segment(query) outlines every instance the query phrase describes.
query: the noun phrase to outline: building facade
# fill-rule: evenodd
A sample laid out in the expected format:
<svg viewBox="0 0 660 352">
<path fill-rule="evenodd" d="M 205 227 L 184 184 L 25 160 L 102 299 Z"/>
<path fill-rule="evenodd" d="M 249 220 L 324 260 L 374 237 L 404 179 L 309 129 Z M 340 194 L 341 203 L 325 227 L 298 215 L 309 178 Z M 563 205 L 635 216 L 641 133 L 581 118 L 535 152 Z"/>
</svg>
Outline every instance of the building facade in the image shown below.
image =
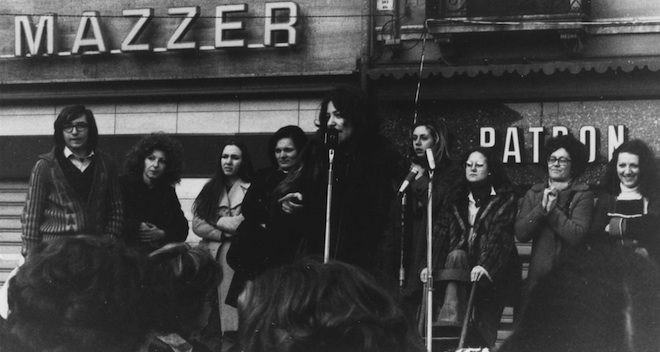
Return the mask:
<svg viewBox="0 0 660 352">
<path fill-rule="evenodd" d="M 499 144 L 514 181 L 524 184 L 538 182 L 543 176 L 537 167 L 539 150 L 546 136 L 567 131 L 582 139 L 589 148 L 593 165 L 584 179 L 591 184 L 595 184 L 612 150 L 626 139 L 639 138 L 649 143 L 657 153 L 660 149 L 660 88 L 658 84 L 660 76 L 660 4 L 643 0 L 562 0 L 540 1 L 506 0 L 443 0 L 401 1 L 379 1 L 374 29 L 375 41 L 368 71 L 369 83 L 374 95 L 383 102 L 384 110 L 397 116 L 387 116 L 394 132 L 403 124 L 410 124 L 415 117 L 442 119 L 455 136 L 456 154 L 480 144 Z"/>
</svg>

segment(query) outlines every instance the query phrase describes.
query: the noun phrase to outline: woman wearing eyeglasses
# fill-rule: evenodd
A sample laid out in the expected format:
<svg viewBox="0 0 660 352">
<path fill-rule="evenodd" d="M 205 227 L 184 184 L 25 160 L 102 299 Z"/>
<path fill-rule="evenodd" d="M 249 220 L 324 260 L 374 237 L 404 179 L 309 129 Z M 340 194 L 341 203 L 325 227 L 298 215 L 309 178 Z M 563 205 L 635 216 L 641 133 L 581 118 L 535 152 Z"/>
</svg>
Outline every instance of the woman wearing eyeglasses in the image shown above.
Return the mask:
<svg viewBox="0 0 660 352">
<path fill-rule="evenodd" d="M 571 135 L 561 135 L 547 141 L 545 148 L 548 174 L 548 178 L 545 182 L 532 186 L 525 195 L 515 224 L 515 236 L 521 242 L 532 242 L 532 250 L 528 275 L 526 292 L 530 291 L 542 276 L 549 272 L 560 256 L 569 249 L 579 247 L 585 240 L 593 214 L 594 196 L 586 185 L 576 180 L 586 170 L 587 160 L 586 147 Z"/>
<path fill-rule="evenodd" d="M 463 159 L 464 176 L 456 194 L 452 197 L 448 211 L 440 213 L 434 224 L 433 251 L 434 301 L 439 303 L 433 312 L 433 323 L 435 330 L 434 335 L 442 334 L 442 330 L 450 332 L 460 330 L 465 313 L 470 281 L 478 285 L 475 298 L 474 308 L 475 338 L 468 342 L 468 347 L 493 347 L 496 341 L 498 328 L 504 306 L 517 292 L 521 281 L 521 266 L 514 240 L 513 230 L 517 209 L 517 199 L 498 156 L 490 148 L 480 147 L 467 153 Z M 423 282 L 427 279 L 425 270 L 421 273 Z"/>
</svg>

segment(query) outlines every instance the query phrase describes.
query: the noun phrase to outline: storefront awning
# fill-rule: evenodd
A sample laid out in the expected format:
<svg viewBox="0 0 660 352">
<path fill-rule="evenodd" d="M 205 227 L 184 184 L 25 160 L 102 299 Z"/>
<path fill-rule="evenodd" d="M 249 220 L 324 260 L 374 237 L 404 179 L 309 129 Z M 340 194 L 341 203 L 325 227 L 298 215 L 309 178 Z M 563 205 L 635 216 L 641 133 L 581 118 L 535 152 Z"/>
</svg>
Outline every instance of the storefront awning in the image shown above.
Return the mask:
<svg viewBox="0 0 660 352">
<path fill-rule="evenodd" d="M 422 74 L 423 78 L 438 76 L 445 78 L 463 75 L 471 78 L 483 75 L 501 76 L 505 74 L 511 74 L 522 76 L 534 73 L 543 73 L 547 75 L 562 72 L 568 72 L 574 74 L 589 71 L 604 73 L 609 70 L 620 70 L 627 73 L 637 69 L 655 72 L 660 71 L 660 57 L 646 57 L 644 58 L 589 59 L 566 61 L 552 61 L 540 63 L 510 64 L 501 65 L 497 64 L 454 66 L 425 65 Z M 408 77 L 417 77 L 419 73 L 419 65 L 408 64 L 399 66 L 377 67 L 369 69 L 368 77 L 373 80 L 384 78 L 391 78 L 400 79 Z"/>
</svg>

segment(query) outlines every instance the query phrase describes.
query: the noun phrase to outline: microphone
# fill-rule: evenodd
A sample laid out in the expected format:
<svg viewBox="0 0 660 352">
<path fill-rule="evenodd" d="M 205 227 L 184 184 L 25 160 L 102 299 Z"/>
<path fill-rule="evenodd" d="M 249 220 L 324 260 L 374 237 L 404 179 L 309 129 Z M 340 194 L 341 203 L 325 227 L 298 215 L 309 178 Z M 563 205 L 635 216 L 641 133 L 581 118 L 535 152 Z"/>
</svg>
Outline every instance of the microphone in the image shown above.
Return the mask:
<svg viewBox="0 0 660 352">
<path fill-rule="evenodd" d="M 332 150 L 337 149 L 338 145 L 338 134 L 339 134 L 338 130 L 337 130 L 333 128 L 329 128 L 326 132 L 324 137 L 324 141 L 327 147 Z"/>
<path fill-rule="evenodd" d="M 404 192 L 410 184 L 410 183 L 419 172 L 418 168 L 414 167 L 412 167 L 409 173 L 401 185 L 398 192 L 400 194 Z"/>
<path fill-rule="evenodd" d="M 429 149 L 426 149 L 426 155 L 429 167 L 430 170 L 434 170 L 436 167 L 436 166 L 432 149 L 431 148 L 427 148 Z"/>
</svg>

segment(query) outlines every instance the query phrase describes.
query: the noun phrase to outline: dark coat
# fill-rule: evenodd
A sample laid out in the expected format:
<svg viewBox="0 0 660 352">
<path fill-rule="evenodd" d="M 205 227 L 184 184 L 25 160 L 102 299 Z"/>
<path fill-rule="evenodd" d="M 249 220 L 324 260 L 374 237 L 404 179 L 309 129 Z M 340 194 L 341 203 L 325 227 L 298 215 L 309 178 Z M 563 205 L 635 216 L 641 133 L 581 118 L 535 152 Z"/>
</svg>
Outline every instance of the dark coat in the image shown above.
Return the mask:
<svg viewBox="0 0 660 352">
<path fill-rule="evenodd" d="M 168 184 L 158 183 L 152 188 L 148 187 L 141 178 L 129 175 L 123 175 L 119 179 L 125 210 L 125 219 L 123 237 L 128 245 L 138 248 L 142 251 L 147 253 L 161 247 L 166 244 L 176 242 L 182 242 L 186 240 L 189 229 L 188 221 L 183 212 L 174 187 Z M 165 232 L 165 238 L 152 243 L 142 243 L 138 241 L 138 230 L 141 222 L 151 223 Z"/>
<path fill-rule="evenodd" d="M 251 184 L 243 200 L 242 211 L 244 219 L 237 229 L 237 234 L 227 255 L 227 262 L 243 280 L 253 280 L 259 274 L 268 269 L 282 264 L 291 263 L 295 260 L 300 238 L 291 234 L 293 233 L 275 231 L 271 225 L 273 208 L 273 192 L 280 182 L 284 180 L 287 174 L 276 168 L 271 167 L 257 171 Z"/>
<path fill-rule="evenodd" d="M 448 253 L 455 250 L 462 250 L 466 251 L 470 268 L 479 265 L 487 271 L 492 279 L 492 284 L 485 278 L 480 281 L 475 300 L 475 319 L 477 328 L 483 339 L 491 346 L 495 343 L 499 322 L 505 305 L 514 303 L 519 291 L 522 275 L 522 271 L 514 239 L 513 229 L 517 211 L 517 199 L 513 190 L 509 185 L 495 188 L 495 195 L 491 195 L 487 203 L 480 207 L 476 216 L 473 227 L 476 234 L 473 244 L 469 246 L 470 225 L 468 221 L 468 210 L 467 193 L 465 189 L 458 192 L 447 213 L 434 223 L 434 234 L 438 234 L 434 240 L 433 254 L 434 266 L 434 273 L 443 268 Z"/>
<path fill-rule="evenodd" d="M 650 258 L 660 265 L 660 197 L 653 197 L 648 200 L 647 213 L 639 217 L 622 219 L 623 238 L 629 239 L 637 241 L 638 246 L 646 249 Z M 605 227 L 609 224 L 611 217 L 607 214 L 615 211 L 616 200 L 616 196 L 606 193 L 600 195 L 596 203 L 593 220 L 589 232 L 589 243 L 595 245 L 605 243 L 614 243 L 616 238 L 605 231 Z"/>
<path fill-rule="evenodd" d="M 382 136 L 377 135 L 370 139 L 354 136 L 352 141 L 348 141 L 337 149 L 333 165 L 334 173 L 330 229 L 331 235 L 330 258 L 342 261 L 361 267 L 374 274 L 384 274 L 392 278 L 398 277 L 399 257 L 400 251 L 394 235 L 395 218 L 394 211 L 397 188 L 405 176 L 406 169 L 404 159 L 389 140 Z M 292 192 L 299 192 L 303 194 L 303 209 L 295 214 L 284 214 L 276 204 L 277 230 L 283 233 L 297 232 L 301 239 L 301 255 L 323 255 L 325 234 L 326 200 L 328 181 L 328 150 L 318 137 L 311 140 L 301 154 L 301 169 L 287 178 L 278 190 L 278 195 L 275 199 Z"/>
<path fill-rule="evenodd" d="M 428 174 L 426 173 L 421 177 L 413 182 L 408 192 L 408 203 L 406 215 L 406 238 L 405 265 L 406 269 L 404 295 L 409 296 L 415 294 L 422 289 L 422 283 L 420 279 L 420 273 L 427 265 L 427 227 L 428 219 L 427 215 L 428 193 Z M 464 170 L 450 162 L 446 162 L 436 168 L 433 179 L 432 212 L 435 221 L 438 215 L 447 212 L 448 199 L 452 199 L 463 176 Z"/>
</svg>

